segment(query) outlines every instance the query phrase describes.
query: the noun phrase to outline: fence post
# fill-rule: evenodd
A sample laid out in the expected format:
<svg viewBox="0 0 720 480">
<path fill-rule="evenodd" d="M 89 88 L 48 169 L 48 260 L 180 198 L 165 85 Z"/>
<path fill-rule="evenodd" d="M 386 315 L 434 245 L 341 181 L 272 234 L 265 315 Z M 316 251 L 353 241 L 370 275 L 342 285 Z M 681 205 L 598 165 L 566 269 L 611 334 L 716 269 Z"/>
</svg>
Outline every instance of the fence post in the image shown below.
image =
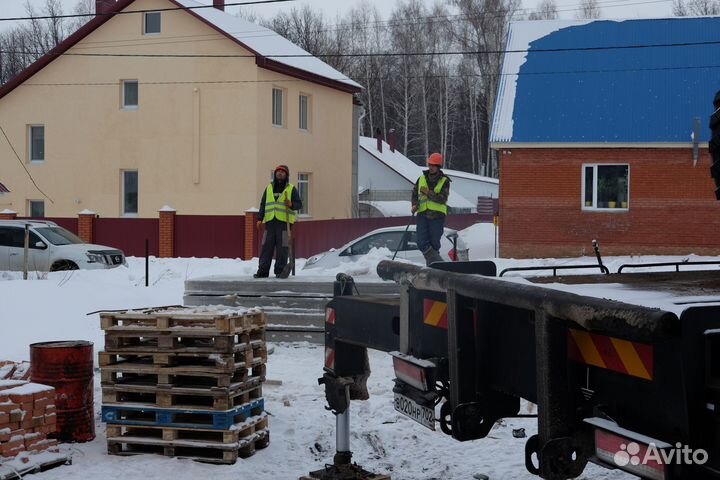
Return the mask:
<svg viewBox="0 0 720 480">
<path fill-rule="evenodd" d="M 84 241 L 88 243 L 94 243 L 94 222 L 96 217 L 96 213 L 87 209 L 86 209 L 78 213 L 78 236 Z"/>
<path fill-rule="evenodd" d="M 257 234 L 256 223 L 258 219 L 258 211 L 256 208 L 252 208 L 245 211 L 244 245 L 243 260 L 250 260 L 258 255 L 257 252 Z"/>
<path fill-rule="evenodd" d="M 171 258 L 175 256 L 175 222 L 176 210 L 167 205 L 162 207 L 159 211 L 159 258 Z"/>
<path fill-rule="evenodd" d="M 17 212 L 14 211 L 9 209 L 5 209 L 1 211 L 0 212 L 0 220 L 15 220 L 17 216 Z"/>
</svg>

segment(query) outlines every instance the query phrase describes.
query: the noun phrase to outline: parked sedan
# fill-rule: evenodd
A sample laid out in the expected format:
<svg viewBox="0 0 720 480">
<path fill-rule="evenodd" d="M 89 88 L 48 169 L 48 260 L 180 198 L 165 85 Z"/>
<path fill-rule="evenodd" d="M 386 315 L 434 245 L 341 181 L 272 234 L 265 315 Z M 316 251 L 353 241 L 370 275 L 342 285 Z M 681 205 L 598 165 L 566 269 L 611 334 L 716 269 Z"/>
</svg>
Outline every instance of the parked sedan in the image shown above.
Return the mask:
<svg viewBox="0 0 720 480">
<path fill-rule="evenodd" d="M 0 222 L 0 271 L 23 271 L 24 262 L 25 224 L 29 225 L 28 271 L 52 271 L 86 269 L 97 269 L 110 268 L 126 264 L 125 255 L 121 250 L 101 245 L 88 244 L 69 231 L 50 221 L 26 220 L 8 220 Z"/>
<path fill-rule="evenodd" d="M 303 269 L 318 268 L 335 268 L 346 262 L 355 262 L 364 255 L 368 254 L 372 248 L 388 248 L 391 257 L 398 249 L 397 258 L 410 261 L 414 263 L 425 264 L 425 260 L 417 245 L 416 227 L 412 224 L 405 234 L 405 226 L 388 227 L 375 230 L 350 242 L 339 249 L 334 249 L 315 255 L 307 260 Z M 447 261 L 461 260 L 465 261 L 469 259 L 469 251 L 466 245 L 454 230 L 446 228 L 441 239 L 441 256 Z"/>
</svg>

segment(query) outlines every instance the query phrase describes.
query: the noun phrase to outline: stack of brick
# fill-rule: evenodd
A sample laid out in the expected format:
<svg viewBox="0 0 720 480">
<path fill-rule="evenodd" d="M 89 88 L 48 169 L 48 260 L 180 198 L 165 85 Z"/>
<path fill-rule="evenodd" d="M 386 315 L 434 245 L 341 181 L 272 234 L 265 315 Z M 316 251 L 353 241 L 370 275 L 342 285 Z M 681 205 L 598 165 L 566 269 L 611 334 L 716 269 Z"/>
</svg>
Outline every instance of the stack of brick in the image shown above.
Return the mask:
<svg viewBox="0 0 720 480">
<path fill-rule="evenodd" d="M 19 380 L 0 380 L 0 457 L 14 457 L 20 453 L 25 452 L 36 453 L 45 451 L 58 452 L 57 441 L 47 437 L 56 431 L 55 388 Z"/>
<path fill-rule="evenodd" d="M 211 463 L 234 464 L 238 458 L 248 457 L 269 444 L 268 420 L 262 395 L 262 383 L 265 379 L 267 352 L 265 341 L 266 315 L 260 310 L 247 311 L 202 307 L 194 309 L 159 309 L 101 314 L 101 326 L 105 333 L 105 351 L 99 353 L 103 396 L 102 417 L 107 426 L 108 453 L 117 455 L 156 454 L 193 459 Z"/>
</svg>

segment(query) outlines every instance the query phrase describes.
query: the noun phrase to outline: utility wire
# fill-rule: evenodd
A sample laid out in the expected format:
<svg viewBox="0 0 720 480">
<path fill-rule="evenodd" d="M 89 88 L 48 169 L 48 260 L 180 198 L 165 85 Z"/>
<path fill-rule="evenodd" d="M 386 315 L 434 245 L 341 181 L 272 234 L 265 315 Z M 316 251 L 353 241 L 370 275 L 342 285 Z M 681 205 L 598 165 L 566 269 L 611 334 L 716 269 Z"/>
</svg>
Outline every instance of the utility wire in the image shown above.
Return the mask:
<svg viewBox="0 0 720 480">
<path fill-rule="evenodd" d="M 28 176 L 35 187 L 40 193 L 52 203 L 54 204 L 54 202 L 37 184 L 35 180 L 18 154 L 12 143 L 3 129 L 2 125 L 0 125 L 0 131 L 3 135 L 15 156 Z"/>
<path fill-rule="evenodd" d="M 103 13 L 72 14 L 58 15 L 49 15 L 25 17 L 8 17 L 0 18 L 0 22 L 5 21 L 48 20 L 72 18 L 78 18 L 102 16 L 108 16 L 110 17 L 119 15 L 145 13 L 200 9 L 215 8 L 213 5 L 199 5 L 188 7 L 174 7 L 155 9 L 124 11 L 114 11 Z M 266 4 L 292 2 L 297 0 L 253 0 L 248 2 L 226 3 L 224 7 L 242 6 Z"/>
<path fill-rule="evenodd" d="M 346 29 L 353 30 L 364 30 L 377 27 L 413 26 L 452 21 L 449 19 L 478 18 L 503 18 L 507 16 L 502 14 L 459 14 L 455 15 L 419 17 L 418 21 L 398 22 L 390 20 L 372 21 L 364 25 L 358 25 L 351 22 L 328 24 L 330 28 L 312 29 L 310 33 L 323 33 L 334 32 Z M 154 45 L 192 42 L 197 41 L 210 41 L 225 40 L 227 36 L 217 33 L 203 34 L 168 37 L 163 37 L 163 40 L 176 39 L 189 39 L 182 41 L 145 42 L 138 44 L 130 44 L 126 46 Z M 634 2 L 627 2 L 623 0 L 606 0 L 606 2 L 599 1 L 598 5 L 610 8 L 659 3 L 669 3 L 673 0 L 649 0 Z M 227 32 L 239 39 L 246 38 L 256 38 L 276 36 L 277 34 L 272 31 L 268 32 L 267 28 L 248 30 L 240 32 Z M 114 46 L 113 44 L 138 41 L 136 39 L 124 39 L 120 40 L 94 41 L 85 41 L 83 47 L 74 48 L 93 48 L 91 44 L 103 44 L 108 47 Z M 580 11 L 583 7 L 578 7 L 558 10 L 560 12 Z M 511 17 L 525 15 L 520 11 L 510 14 Z M 198 40 L 193 40 L 201 37 L 216 37 L 214 38 L 205 38 Z M 521 11 L 532 12 L 528 7 Z M 571 8 L 575 5 L 567 5 Z"/>
<path fill-rule="evenodd" d="M 358 53 L 344 54 L 340 53 L 314 54 L 281 54 L 259 55 L 267 58 L 309 58 L 313 57 L 332 58 L 398 57 L 475 55 L 545 53 L 602 51 L 611 50 L 618 50 L 685 47 L 716 45 L 720 44 L 720 39 L 711 41 L 687 42 L 680 42 L 656 44 L 642 44 L 552 48 L 484 50 L 444 51 L 436 52 L 404 52 Z M 99 57 L 161 58 L 255 58 L 256 54 L 188 54 L 122 53 L 107 53 L 95 52 L 81 53 L 67 52 L 57 53 L 49 52 L 45 55 L 62 56 Z M 0 50 L 2 54 L 38 55 L 42 57 L 43 52 L 36 52 L 5 50 Z"/>
<path fill-rule="evenodd" d="M 406 78 L 469 78 L 514 76 L 519 77 L 525 76 L 558 75 L 592 74 L 603 73 L 627 73 L 688 70 L 719 69 L 720 64 L 713 65 L 699 65 L 668 67 L 658 67 L 614 69 L 565 70 L 515 73 L 464 74 L 411 76 Z M 139 81 L 138 85 L 149 86 L 186 85 L 212 85 L 235 84 L 250 84 L 296 82 L 305 81 L 301 79 L 269 79 L 267 80 L 219 80 L 197 81 Z M 96 87 L 111 86 L 117 89 L 118 81 L 110 81 L 106 82 L 76 82 L 54 83 L 23 83 L 20 87 Z M 391 80 L 397 77 L 386 76 L 377 79 L 381 80 Z M 330 80 L 341 81 L 347 81 L 347 78 L 327 78 Z"/>
</svg>

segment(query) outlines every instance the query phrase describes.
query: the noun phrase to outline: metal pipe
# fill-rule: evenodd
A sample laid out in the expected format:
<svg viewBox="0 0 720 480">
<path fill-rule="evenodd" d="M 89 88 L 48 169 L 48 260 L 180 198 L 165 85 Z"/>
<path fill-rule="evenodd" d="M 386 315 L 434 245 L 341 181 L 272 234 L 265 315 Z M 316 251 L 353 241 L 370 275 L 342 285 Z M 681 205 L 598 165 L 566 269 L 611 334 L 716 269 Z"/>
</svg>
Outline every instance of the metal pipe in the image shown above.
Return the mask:
<svg viewBox="0 0 720 480">
<path fill-rule="evenodd" d="M 377 274 L 385 280 L 393 280 L 399 283 L 407 282 L 417 289 L 446 293 L 451 282 L 457 293 L 466 297 L 543 313 L 559 319 L 574 322 L 589 330 L 601 330 L 625 334 L 639 340 L 643 339 L 673 335 L 679 330 L 679 318 L 673 313 L 656 309 L 609 300 L 579 295 L 538 286 L 523 284 L 477 275 L 461 274 L 385 260 L 378 263 Z"/>
<path fill-rule="evenodd" d="M 336 416 L 336 449 L 338 453 L 346 453 L 350 452 L 350 407 L 348 403 L 347 409 L 342 413 L 338 413 Z"/>
</svg>

